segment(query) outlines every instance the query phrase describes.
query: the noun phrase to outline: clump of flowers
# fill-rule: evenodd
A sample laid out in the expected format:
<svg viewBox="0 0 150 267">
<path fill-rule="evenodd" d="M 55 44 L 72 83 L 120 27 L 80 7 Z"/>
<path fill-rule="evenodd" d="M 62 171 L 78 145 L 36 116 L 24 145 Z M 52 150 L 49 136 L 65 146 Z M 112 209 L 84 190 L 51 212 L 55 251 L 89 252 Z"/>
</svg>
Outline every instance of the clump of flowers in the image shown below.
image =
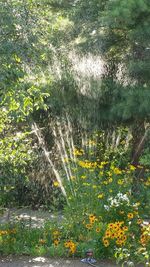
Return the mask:
<svg viewBox="0 0 150 267">
<path fill-rule="evenodd" d="M 97 221 L 98 221 L 98 220 L 94 214 L 90 214 L 89 217 L 89 221 L 91 226 L 92 225 Z"/>
<path fill-rule="evenodd" d="M 83 223 L 84 225 L 85 223 L 85 227 L 90 230 L 91 229 L 93 228 L 94 224 L 94 223 L 98 221 L 97 217 L 93 214 L 90 214 L 88 217 L 88 222 L 86 225 L 84 220 Z M 96 232 L 100 231 L 97 227 L 96 230 L 97 228 Z"/>
<path fill-rule="evenodd" d="M 0 231 L 0 236 L 8 235 L 12 234 L 16 234 L 16 229 L 14 228 L 15 229 L 1 230 Z"/>
<path fill-rule="evenodd" d="M 74 254 L 76 251 L 76 244 L 71 240 L 69 240 L 65 242 L 64 245 L 65 247 L 69 249 L 69 253 Z"/>
<path fill-rule="evenodd" d="M 142 233 L 140 237 L 140 243 L 143 245 L 141 246 L 146 246 L 149 242 L 150 244 L 150 224 L 146 225 L 143 225 L 142 228 Z"/>
<path fill-rule="evenodd" d="M 53 243 L 55 246 L 59 246 L 58 245 L 60 242 L 60 232 L 58 230 L 54 230 L 56 231 L 53 231 L 52 235 L 53 239 Z"/>
<path fill-rule="evenodd" d="M 115 196 L 117 197 L 109 197 L 108 200 L 108 205 L 106 205 L 104 206 L 106 210 L 108 210 L 113 207 L 118 207 L 122 205 L 130 206 L 128 205 L 130 205 L 130 201 L 128 196 L 126 195 L 128 194 L 123 194 L 120 192 Z"/>
<path fill-rule="evenodd" d="M 74 156 L 82 156 L 84 153 L 83 149 L 79 149 L 75 148 L 73 152 Z"/>
<path fill-rule="evenodd" d="M 114 223 L 109 223 L 106 230 L 104 235 L 103 238 L 103 243 L 105 247 L 108 247 L 110 243 L 111 240 L 115 241 L 115 244 L 119 246 L 121 246 L 125 245 L 127 238 L 127 234 L 128 228 L 127 226 L 123 226 L 124 222 L 123 221 L 119 221 Z"/>
</svg>

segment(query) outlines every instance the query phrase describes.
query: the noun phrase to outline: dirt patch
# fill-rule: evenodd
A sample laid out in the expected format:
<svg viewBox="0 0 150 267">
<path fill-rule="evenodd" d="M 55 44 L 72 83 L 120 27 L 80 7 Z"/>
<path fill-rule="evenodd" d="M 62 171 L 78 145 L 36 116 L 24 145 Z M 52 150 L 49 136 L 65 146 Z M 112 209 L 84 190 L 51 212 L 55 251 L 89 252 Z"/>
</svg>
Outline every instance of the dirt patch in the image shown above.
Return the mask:
<svg viewBox="0 0 150 267">
<path fill-rule="evenodd" d="M 43 257 L 9 257 L 7 258 L 2 258 L 0 261 L 0 267 L 86 267 L 90 265 L 88 265 L 80 262 L 80 259 L 71 260 L 69 259 L 50 259 Z M 104 262 L 97 262 L 96 265 L 98 267 L 115 267 L 118 265 L 115 265 L 107 261 L 102 261 Z"/>
</svg>

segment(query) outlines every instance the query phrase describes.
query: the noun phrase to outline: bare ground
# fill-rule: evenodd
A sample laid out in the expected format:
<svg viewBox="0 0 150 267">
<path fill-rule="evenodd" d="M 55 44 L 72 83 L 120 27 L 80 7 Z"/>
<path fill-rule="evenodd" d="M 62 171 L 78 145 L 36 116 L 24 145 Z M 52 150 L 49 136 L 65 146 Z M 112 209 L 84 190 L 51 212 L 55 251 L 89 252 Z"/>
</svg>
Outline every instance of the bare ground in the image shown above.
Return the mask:
<svg viewBox="0 0 150 267">
<path fill-rule="evenodd" d="M 81 264 L 80 259 L 71 260 L 67 259 L 50 259 L 43 257 L 9 257 L 5 258 L 1 258 L 0 261 L 0 267 L 86 267 L 90 265 L 83 263 L 82 262 Z M 104 262 L 97 262 L 95 265 L 98 267 L 115 267 L 117 266 L 107 261 L 102 261 Z"/>
</svg>

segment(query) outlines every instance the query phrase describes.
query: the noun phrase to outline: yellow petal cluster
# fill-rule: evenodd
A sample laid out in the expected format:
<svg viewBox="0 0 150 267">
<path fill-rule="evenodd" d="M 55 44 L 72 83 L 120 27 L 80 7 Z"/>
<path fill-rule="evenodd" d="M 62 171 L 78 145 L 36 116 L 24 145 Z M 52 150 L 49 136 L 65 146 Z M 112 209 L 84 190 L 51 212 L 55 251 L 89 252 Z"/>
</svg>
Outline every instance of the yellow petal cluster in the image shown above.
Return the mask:
<svg viewBox="0 0 150 267">
<path fill-rule="evenodd" d="M 142 233 L 140 239 L 140 243 L 143 245 L 141 246 L 146 246 L 150 241 L 150 224 L 146 225 L 145 224 L 142 228 Z"/>
<path fill-rule="evenodd" d="M 120 223 L 119 221 L 117 222 L 108 224 L 108 225 L 103 238 L 103 243 L 105 247 L 109 246 L 110 242 L 110 240 L 115 240 L 116 245 L 121 246 L 123 246 L 126 242 L 127 238 L 126 233 L 128 231 L 128 227 L 127 226 L 123 226 L 124 222 L 121 221 Z"/>
<path fill-rule="evenodd" d="M 68 248 L 70 253 L 73 254 L 76 252 L 76 244 L 71 240 L 69 240 L 65 242 L 64 245 L 67 249 Z"/>
</svg>

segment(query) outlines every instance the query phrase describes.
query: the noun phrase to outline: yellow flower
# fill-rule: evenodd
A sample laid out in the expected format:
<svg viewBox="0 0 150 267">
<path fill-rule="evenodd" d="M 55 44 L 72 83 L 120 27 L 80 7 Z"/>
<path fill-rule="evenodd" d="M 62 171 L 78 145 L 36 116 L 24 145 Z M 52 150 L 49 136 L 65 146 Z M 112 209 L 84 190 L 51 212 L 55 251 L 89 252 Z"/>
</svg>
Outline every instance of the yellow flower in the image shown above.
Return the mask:
<svg viewBox="0 0 150 267">
<path fill-rule="evenodd" d="M 88 160 L 84 161 L 80 161 L 82 160 L 78 161 L 78 165 L 84 168 L 86 168 L 90 169 L 90 172 L 92 167 L 93 169 L 97 167 L 97 162 L 89 162 Z"/>
<path fill-rule="evenodd" d="M 102 193 L 98 195 L 98 199 L 102 199 L 104 196 L 104 194 Z"/>
<path fill-rule="evenodd" d="M 76 251 L 76 246 L 72 246 L 71 248 L 70 246 L 70 253 L 74 254 Z"/>
<path fill-rule="evenodd" d="M 92 214 L 90 215 L 89 216 L 90 223 L 91 221 L 94 222 L 95 222 L 96 218 L 96 216 Z"/>
<path fill-rule="evenodd" d="M 59 242 L 59 241 L 60 240 L 56 239 L 53 241 L 55 246 L 58 246 Z"/>
<path fill-rule="evenodd" d="M 127 236 L 124 235 L 122 238 L 124 242 L 125 241 L 127 240 Z"/>
<path fill-rule="evenodd" d="M 95 189 L 97 188 L 97 185 L 93 185 L 92 188 Z"/>
<path fill-rule="evenodd" d="M 108 161 L 103 161 L 102 160 L 101 165 L 103 165 L 103 166 L 108 164 Z"/>
<path fill-rule="evenodd" d="M 115 237 L 115 233 L 112 233 L 111 236 L 112 239 L 116 238 Z"/>
<path fill-rule="evenodd" d="M 93 219 L 94 218 L 95 220 L 96 216 L 94 214 L 90 214 L 89 217 L 89 219 Z"/>
<path fill-rule="evenodd" d="M 54 236 L 59 236 L 60 234 L 61 233 L 57 230 L 56 229 L 53 233 Z"/>
<path fill-rule="evenodd" d="M 150 186 L 150 177 L 148 177 L 146 182 L 143 183 L 147 186 Z"/>
<path fill-rule="evenodd" d="M 113 223 L 109 223 L 111 224 L 108 224 L 108 228 L 110 229 L 113 228 L 114 224 Z"/>
<path fill-rule="evenodd" d="M 117 181 L 118 185 L 121 185 L 125 182 L 121 179 L 120 179 Z"/>
<path fill-rule="evenodd" d="M 103 160 L 100 164 L 100 165 L 97 166 L 101 169 L 103 169 L 104 166 L 108 164 L 108 162 L 104 161 Z"/>
<path fill-rule="evenodd" d="M 110 241 L 106 240 L 103 242 L 105 247 L 108 247 L 110 243 L 108 242 Z"/>
<path fill-rule="evenodd" d="M 124 233 L 121 229 L 118 233 L 118 236 L 123 236 Z"/>
<path fill-rule="evenodd" d="M 58 181 L 54 181 L 53 184 L 55 187 L 59 187 L 59 182 Z"/>
<path fill-rule="evenodd" d="M 73 154 L 76 156 L 82 156 L 83 154 L 83 150 L 74 149 Z"/>
<path fill-rule="evenodd" d="M 81 178 L 82 179 L 86 179 L 86 175 L 82 175 Z"/>
<path fill-rule="evenodd" d="M 120 226 L 124 223 L 119 221 L 115 223 L 117 227 L 122 227 Z"/>
<path fill-rule="evenodd" d="M 120 238 L 117 238 L 116 243 L 118 245 L 122 244 L 121 243 L 121 242 Z"/>
<path fill-rule="evenodd" d="M 109 183 L 112 183 L 113 179 L 111 178 L 109 178 L 108 182 L 109 180 Z"/>
<path fill-rule="evenodd" d="M 97 166 L 101 169 L 103 169 L 103 165 L 99 165 Z"/>
<path fill-rule="evenodd" d="M 133 171 L 137 168 L 136 167 L 132 165 L 129 165 L 130 170 Z"/>
<path fill-rule="evenodd" d="M 98 233 L 99 233 L 101 229 L 98 227 L 96 229 L 97 234 Z"/>
<path fill-rule="evenodd" d="M 64 245 L 67 249 L 69 246 L 68 242 L 65 242 Z"/>
<path fill-rule="evenodd" d="M 128 219 L 132 219 L 134 217 L 133 213 L 128 213 L 127 215 Z"/>
<path fill-rule="evenodd" d="M 71 247 L 70 246 L 71 241 L 66 241 L 64 244 L 65 247 L 67 248 Z"/>
<path fill-rule="evenodd" d="M 108 238 L 110 238 L 111 237 L 111 233 L 108 229 L 105 233 L 105 237 Z"/>
<path fill-rule="evenodd" d="M 123 229 L 123 231 L 128 231 L 128 227 L 126 226 L 124 226 Z"/>
<path fill-rule="evenodd" d="M 102 239 L 104 243 L 107 239 L 105 236 L 104 236 Z"/>
<path fill-rule="evenodd" d="M 142 219 L 138 219 L 137 222 L 137 224 L 141 224 L 143 222 Z"/>
<path fill-rule="evenodd" d="M 143 226 L 142 229 L 142 235 L 141 233 L 140 241 L 144 247 L 148 242 L 149 244 L 150 240 L 150 224 L 146 226 Z"/>
<path fill-rule="evenodd" d="M 64 244 L 65 247 L 70 249 L 69 252 L 73 254 L 76 252 L 76 245 L 73 241 L 69 240 L 70 241 L 66 241 Z"/>
<path fill-rule="evenodd" d="M 6 230 L 1 230 L 0 232 L 0 236 L 4 235 L 8 235 L 10 233 Z"/>
<path fill-rule="evenodd" d="M 69 159 L 68 158 L 64 158 L 64 162 L 67 163 L 69 162 Z"/>
<path fill-rule="evenodd" d="M 114 170 L 114 174 L 118 175 L 122 173 L 122 172 L 119 168 L 115 167 L 117 168 L 114 168 L 113 172 Z"/>
<path fill-rule="evenodd" d="M 86 226 L 85 227 L 90 230 L 91 228 L 92 230 L 92 224 L 86 224 Z"/>
</svg>

